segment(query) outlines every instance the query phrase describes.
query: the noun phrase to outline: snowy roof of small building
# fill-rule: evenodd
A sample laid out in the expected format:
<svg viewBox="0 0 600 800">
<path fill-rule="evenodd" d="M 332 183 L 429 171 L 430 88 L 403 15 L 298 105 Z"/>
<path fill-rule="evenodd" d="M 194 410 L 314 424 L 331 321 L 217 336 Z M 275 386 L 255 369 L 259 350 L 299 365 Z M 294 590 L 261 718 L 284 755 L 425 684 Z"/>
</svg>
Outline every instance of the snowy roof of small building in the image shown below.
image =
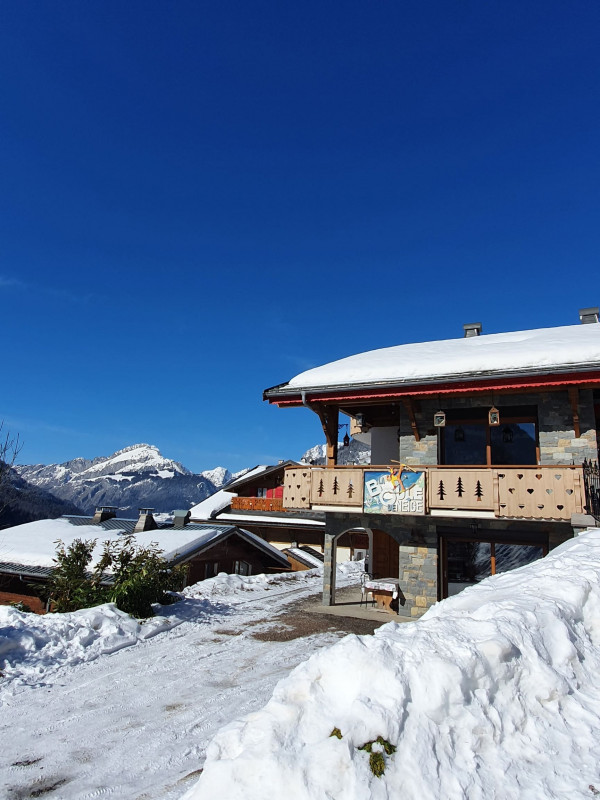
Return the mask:
<svg viewBox="0 0 600 800">
<path fill-rule="evenodd" d="M 207 520 L 212 518 L 222 510 L 230 505 L 233 497 L 237 496 L 236 492 L 231 492 L 221 489 L 216 492 L 190 509 L 191 517 L 197 519 Z"/>
<path fill-rule="evenodd" d="M 55 567 L 56 541 L 61 540 L 67 548 L 77 539 L 96 540 L 92 564 L 99 559 L 104 541 L 119 539 L 121 534 L 131 532 L 126 530 L 106 530 L 99 525 L 87 525 L 75 524 L 68 518 L 40 520 L 0 530 L 0 563 L 49 568 Z M 281 553 L 258 536 L 232 525 L 208 525 L 190 524 L 181 529 L 157 529 L 135 534 L 135 542 L 144 547 L 156 542 L 166 561 L 178 563 L 182 561 L 221 538 L 236 533 L 249 541 L 281 562 Z"/>
<path fill-rule="evenodd" d="M 491 376 L 528 375 L 551 372 L 556 373 L 600 369 L 600 324 L 582 324 L 577 325 L 492 334 L 393 346 L 358 354 L 311 369 L 296 376 L 287 383 L 267 390 L 264 396 L 273 397 L 315 389 L 434 382 Z"/>
</svg>

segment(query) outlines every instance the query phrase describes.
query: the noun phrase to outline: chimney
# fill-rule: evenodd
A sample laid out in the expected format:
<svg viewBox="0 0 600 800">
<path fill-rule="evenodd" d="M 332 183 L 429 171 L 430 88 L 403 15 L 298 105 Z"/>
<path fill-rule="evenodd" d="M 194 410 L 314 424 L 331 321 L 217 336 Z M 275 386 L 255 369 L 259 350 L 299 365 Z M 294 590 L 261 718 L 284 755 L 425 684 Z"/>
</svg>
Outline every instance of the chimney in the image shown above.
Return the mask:
<svg viewBox="0 0 600 800">
<path fill-rule="evenodd" d="M 581 324 L 599 323 L 599 315 L 600 311 L 599 307 L 590 307 L 588 308 L 584 308 L 579 310 L 579 315 Z"/>
<path fill-rule="evenodd" d="M 113 506 L 96 506 L 95 513 L 91 524 L 99 524 L 109 519 L 115 518 L 116 516 L 117 507 Z"/>
<path fill-rule="evenodd" d="M 190 520 L 191 516 L 191 510 L 174 510 L 173 513 L 174 517 L 173 522 L 173 529 L 183 529 L 187 525 Z"/>
<path fill-rule="evenodd" d="M 468 323 L 463 325 L 464 334 L 464 338 L 468 338 L 481 335 L 482 325 L 479 321 L 474 323 Z"/>
<path fill-rule="evenodd" d="M 158 526 L 153 517 L 154 508 L 139 508 L 139 518 L 135 526 L 133 533 L 137 533 L 157 529 Z"/>
</svg>

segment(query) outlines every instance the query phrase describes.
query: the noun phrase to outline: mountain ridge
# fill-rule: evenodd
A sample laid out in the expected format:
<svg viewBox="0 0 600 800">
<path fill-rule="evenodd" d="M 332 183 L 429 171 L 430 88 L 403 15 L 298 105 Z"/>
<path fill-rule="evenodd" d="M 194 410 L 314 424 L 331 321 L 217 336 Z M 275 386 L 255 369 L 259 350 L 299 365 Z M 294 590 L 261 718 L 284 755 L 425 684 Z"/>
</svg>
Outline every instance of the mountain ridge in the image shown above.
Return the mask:
<svg viewBox="0 0 600 800">
<path fill-rule="evenodd" d="M 58 464 L 43 465 L 39 464 L 17 466 L 15 470 L 19 476 L 29 483 L 79 507 L 86 513 L 92 513 L 97 505 L 112 505 L 118 507 L 121 515 L 126 514 L 137 515 L 139 507 L 153 507 L 159 512 L 170 512 L 177 508 L 187 508 L 207 497 L 231 479 L 231 473 L 225 467 L 217 467 L 204 473 L 193 473 L 177 461 L 164 457 L 156 446 L 144 443 L 123 447 L 109 456 L 100 456 L 90 460 L 80 457 Z"/>
</svg>

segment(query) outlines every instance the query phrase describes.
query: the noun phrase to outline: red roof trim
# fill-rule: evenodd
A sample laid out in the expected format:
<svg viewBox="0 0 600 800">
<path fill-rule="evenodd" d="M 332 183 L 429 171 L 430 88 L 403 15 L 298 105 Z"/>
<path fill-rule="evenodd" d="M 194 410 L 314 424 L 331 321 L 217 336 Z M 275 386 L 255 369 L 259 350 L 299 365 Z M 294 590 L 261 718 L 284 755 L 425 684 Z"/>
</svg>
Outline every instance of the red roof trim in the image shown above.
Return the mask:
<svg viewBox="0 0 600 800">
<path fill-rule="evenodd" d="M 394 398 L 410 396 L 414 397 L 438 395 L 476 393 L 489 391 L 512 390 L 531 388 L 563 387 L 593 383 L 600 386 L 600 374 L 596 372 L 563 375 L 527 376 L 510 380 L 504 379 L 490 379 L 437 384 L 422 384 L 393 389 L 373 389 L 355 390 L 351 395 L 342 391 L 326 393 L 311 392 L 307 399 L 309 403 L 339 402 L 344 401 Z M 281 406 L 303 406 L 302 397 L 298 395 L 284 399 L 269 398 L 269 402 Z"/>
</svg>

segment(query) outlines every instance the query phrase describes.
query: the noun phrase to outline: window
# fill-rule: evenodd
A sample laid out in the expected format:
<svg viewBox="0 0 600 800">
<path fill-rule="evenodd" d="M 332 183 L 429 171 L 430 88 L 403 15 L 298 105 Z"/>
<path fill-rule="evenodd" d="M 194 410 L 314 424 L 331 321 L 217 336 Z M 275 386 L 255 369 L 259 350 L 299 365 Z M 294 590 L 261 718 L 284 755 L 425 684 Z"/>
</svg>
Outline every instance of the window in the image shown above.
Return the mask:
<svg viewBox="0 0 600 800">
<path fill-rule="evenodd" d="M 234 573 L 241 575 L 247 575 L 247 576 L 251 575 L 252 569 L 251 564 L 248 562 L 239 560 L 234 562 Z"/>
<path fill-rule="evenodd" d="M 447 422 L 444 428 L 438 428 L 440 440 L 439 463 L 449 465 L 535 465 L 539 463 L 539 455 L 537 425 L 537 416 L 534 409 L 500 408 L 500 426 L 490 426 L 487 417 L 487 409 L 475 409 L 463 412 L 447 412 Z"/>
</svg>

